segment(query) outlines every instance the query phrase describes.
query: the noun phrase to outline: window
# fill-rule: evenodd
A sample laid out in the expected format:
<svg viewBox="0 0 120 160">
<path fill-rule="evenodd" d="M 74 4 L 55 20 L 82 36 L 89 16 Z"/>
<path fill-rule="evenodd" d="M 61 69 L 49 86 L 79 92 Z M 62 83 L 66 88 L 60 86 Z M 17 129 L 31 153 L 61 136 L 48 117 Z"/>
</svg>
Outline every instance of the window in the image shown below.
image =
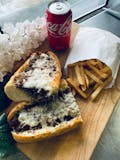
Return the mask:
<svg viewBox="0 0 120 160">
<path fill-rule="evenodd" d="M 0 26 L 1 26 L 6 22 L 11 22 L 13 23 L 25 21 L 27 19 L 31 20 L 35 19 L 38 16 L 44 16 L 44 14 L 48 4 L 51 0 L 0 0 Z M 120 0 L 115 0 L 113 4 L 113 0 L 66 0 L 70 3 L 73 13 L 73 20 L 76 20 L 77 23 L 86 22 L 86 23 L 89 22 L 89 24 L 95 24 L 96 27 L 99 27 L 105 29 L 106 20 L 109 21 L 110 21 L 113 19 L 109 18 L 109 16 L 104 13 L 104 9 L 100 9 L 107 5 L 108 3 L 107 7 L 115 9 L 114 8 L 114 6 L 117 6 L 119 11 L 120 6 L 119 1 Z M 118 23 L 116 25 L 113 24 L 109 25 L 109 28 L 115 28 L 114 31 L 118 30 L 119 27 L 118 22 L 119 23 L 116 18 L 116 20 L 114 19 L 115 22 L 114 23 Z M 99 17 L 101 18 L 99 19 L 98 17 L 96 21 L 96 16 Z M 116 29 L 115 26 L 117 26 L 118 26 L 118 28 Z M 87 18 L 90 21 L 86 21 Z M 96 15 L 95 17 L 94 19 L 94 15 Z M 114 29 L 110 29 L 110 31 L 112 30 Z M 92 11 L 92 14 L 88 14 L 91 13 Z M 112 25 L 113 25 L 113 27 L 111 27 Z M 107 25 L 107 30 L 108 28 L 108 27 Z M 97 14 L 100 13 L 102 14 Z"/>
<path fill-rule="evenodd" d="M 52 0 L 18 0 L 0 0 L 0 17 L 5 17 L 9 15 L 18 14 L 17 12 L 19 11 L 20 12 L 23 10 L 25 10 L 25 12 L 27 15 L 30 11 L 33 15 L 34 18 L 34 15 L 38 15 L 43 16 L 44 13 L 47 6 L 47 4 Z M 71 6 L 73 13 L 73 18 L 74 20 L 81 17 L 82 16 L 87 14 L 101 7 L 102 7 L 106 4 L 106 0 L 68 0 L 68 1 L 71 5 Z"/>
<path fill-rule="evenodd" d="M 102 7 L 106 5 L 105 4 L 108 2 L 105 0 L 69 0 L 67 1 L 71 4 L 73 13 L 73 19 L 75 20 L 89 13 Z"/>
</svg>

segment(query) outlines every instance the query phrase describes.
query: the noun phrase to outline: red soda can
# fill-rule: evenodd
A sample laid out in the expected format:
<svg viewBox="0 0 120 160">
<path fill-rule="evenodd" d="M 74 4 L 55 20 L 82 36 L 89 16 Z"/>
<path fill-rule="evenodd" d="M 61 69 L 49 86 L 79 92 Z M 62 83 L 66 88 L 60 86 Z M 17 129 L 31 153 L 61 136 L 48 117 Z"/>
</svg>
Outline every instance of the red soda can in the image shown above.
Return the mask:
<svg viewBox="0 0 120 160">
<path fill-rule="evenodd" d="M 72 20 L 72 12 L 69 3 L 65 2 L 67 1 L 60 0 L 57 0 L 50 2 L 46 11 L 46 20 L 47 24 L 48 40 L 51 48 L 55 50 L 64 50 L 68 48 L 70 43 L 71 28 Z"/>
</svg>

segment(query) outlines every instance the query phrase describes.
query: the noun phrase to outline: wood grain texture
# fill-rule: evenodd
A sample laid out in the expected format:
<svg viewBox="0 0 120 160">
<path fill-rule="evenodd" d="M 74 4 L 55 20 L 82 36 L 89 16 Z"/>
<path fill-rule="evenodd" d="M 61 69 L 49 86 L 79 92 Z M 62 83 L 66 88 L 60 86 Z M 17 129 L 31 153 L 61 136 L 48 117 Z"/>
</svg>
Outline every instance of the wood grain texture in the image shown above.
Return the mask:
<svg viewBox="0 0 120 160">
<path fill-rule="evenodd" d="M 79 104 L 81 111 L 81 112 L 83 119 L 83 125 L 78 128 L 70 132 L 60 136 L 47 140 L 35 143 L 25 144 L 21 144 L 17 143 L 17 147 L 32 160 L 89 160 L 102 133 L 113 111 L 120 96 L 120 69 L 118 75 L 115 85 L 112 89 L 108 89 L 102 92 L 95 102 L 92 102 L 88 100 L 85 100 L 80 97 L 76 97 L 77 101 Z M 63 68 L 64 64 L 69 53 L 69 50 L 64 53 L 61 52 L 57 53 L 58 56 L 60 60 L 62 68 Z M 73 44 L 73 40 L 77 31 L 79 27 L 78 25 L 74 24 L 73 24 L 71 45 Z M 49 49 L 48 43 L 46 41 L 43 46 L 41 48 L 42 51 Z"/>
</svg>

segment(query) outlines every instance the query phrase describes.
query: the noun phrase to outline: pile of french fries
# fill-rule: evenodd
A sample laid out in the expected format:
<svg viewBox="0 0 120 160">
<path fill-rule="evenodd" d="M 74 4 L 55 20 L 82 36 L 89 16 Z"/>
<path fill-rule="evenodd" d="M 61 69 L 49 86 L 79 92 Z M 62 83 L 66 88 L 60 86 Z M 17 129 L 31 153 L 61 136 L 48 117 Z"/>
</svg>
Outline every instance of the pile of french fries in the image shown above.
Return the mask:
<svg viewBox="0 0 120 160">
<path fill-rule="evenodd" d="M 99 94 L 112 80 L 112 72 L 110 68 L 105 64 L 99 60 L 95 59 L 90 59 L 90 60 L 75 62 L 77 63 L 69 64 L 67 67 L 67 72 L 68 76 L 67 81 L 71 87 L 74 95 L 77 93 L 85 99 L 90 98 L 93 102 Z"/>
</svg>

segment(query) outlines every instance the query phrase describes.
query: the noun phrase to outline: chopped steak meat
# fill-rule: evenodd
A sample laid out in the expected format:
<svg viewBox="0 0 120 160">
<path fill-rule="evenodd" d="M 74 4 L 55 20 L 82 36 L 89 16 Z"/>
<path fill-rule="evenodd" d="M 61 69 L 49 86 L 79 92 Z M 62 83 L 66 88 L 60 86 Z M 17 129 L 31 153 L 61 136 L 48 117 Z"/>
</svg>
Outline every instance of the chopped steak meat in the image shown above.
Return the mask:
<svg viewBox="0 0 120 160">
<path fill-rule="evenodd" d="M 15 84 L 17 87 L 22 89 L 28 93 L 28 94 L 33 96 L 33 98 L 40 100 L 44 98 L 46 98 L 53 94 L 52 91 L 52 87 L 50 83 L 52 82 L 57 71 L 57 68 L 53 57 L 50 55 L 46 53 L 37 54 L 36 52 L 36 55 L 30 59 L 29 66 L 22 72 L 17 76 L 14 79 Z"/>
<path fill-rule="evenodd" d="M 39 103 L 41 102 L 34 102 L 33 104 L 25 106 L 23 109 L 18 112 L 17 113 L 10 121 L 10 126 L 11 124 L 12 129 L 18 132 L 21 132 L 29 130 L 34 130 L 49 127 L 56 127 L 62 123 L 69 121 L 74 118 L 80 115 L 80 111 L 75 99 L 72 94 L 70 90 L 67 90 L 59 94 L 59 96 L 54 99 L 56 100 L 52 101 L 46 102 Z"/>
</svg>

